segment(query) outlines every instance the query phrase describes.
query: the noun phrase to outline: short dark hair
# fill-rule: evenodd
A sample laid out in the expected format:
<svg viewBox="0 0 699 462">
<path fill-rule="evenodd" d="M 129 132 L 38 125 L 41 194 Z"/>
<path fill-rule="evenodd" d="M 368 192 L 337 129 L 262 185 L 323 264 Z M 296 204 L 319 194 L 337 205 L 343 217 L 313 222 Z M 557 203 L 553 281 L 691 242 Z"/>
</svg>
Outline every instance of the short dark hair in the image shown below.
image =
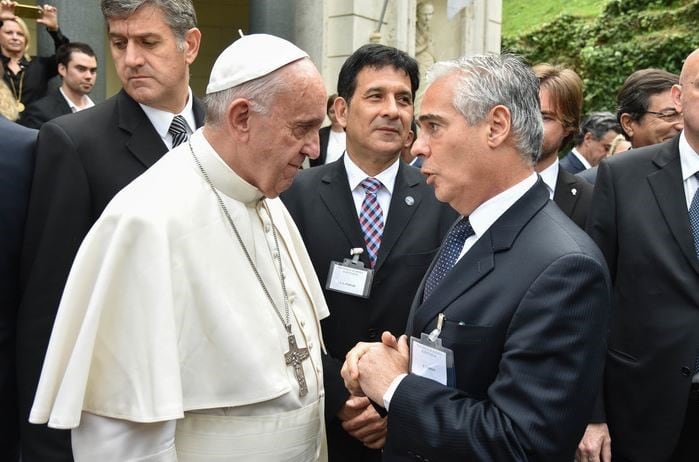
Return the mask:
<svg viewBox="0 0 699 462">
<path fill-rule="evenodd" d="M 419 85 L 419 74 L 418 65 L 415 59 L 411 57 L 405 52 L 389 46 L 378 44 L 368 44 L 362 46 L 347 58 L 341 69 L 339 74 L 337 87 L 338 95 L 344 99 L 349 103 L 356 89 L 357 77 L 360 71 L 366 67 L 370 67 L 376 69 L 380 69 L 387 66 L 391 66 L 398 70 L 402 70 L 406 73 L 410 80 L 413 100 Z"/>
<path fill-rule="evenodd" d="M 679 76 L 660 69 L 649 68 L 636 71 L 627 78 L 620 89 L 617 95 L 617 110 L 616 117 L 620 122 L 622 114 L 629 114 L 632 120 L 637 121 L 647 112 L 649 105 L 649 100 L 651 96 L 670 90 L 672 86 L 679 83 Z"/>
<path fill-rule="evenodd" d="M 621 127 L 615 115 L 610 112 L 592 112 L 584 119 L 577 134 L 574 138 L 574 144 L 577 146 L 582 144 L 586 133 L 590 133 L 598 140 L 602 138 L 607 132 L 611 130 L 621 134 Z"/>
<path fill-rule="evenodd" d="M 61 45 L 56 51 L 56 55 L 55 55 L 57 64 L 62 64 L 67 67 L 72 58 L 72 53 L 77 52 L 83 53 L 91 57 L 95 57 L 94 50 L 88 44 L 80 42 L 72 42 Z"/>
</svg>

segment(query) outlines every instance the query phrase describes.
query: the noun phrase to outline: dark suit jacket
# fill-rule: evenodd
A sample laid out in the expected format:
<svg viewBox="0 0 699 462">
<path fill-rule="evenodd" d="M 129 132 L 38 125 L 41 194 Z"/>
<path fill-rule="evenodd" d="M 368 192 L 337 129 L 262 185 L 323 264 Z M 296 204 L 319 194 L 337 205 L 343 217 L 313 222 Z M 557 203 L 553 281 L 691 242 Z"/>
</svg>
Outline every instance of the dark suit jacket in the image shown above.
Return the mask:
<svg viewBox="0 0 699 462">
<path fill-rule="evenodd" d="M 570 173 L 575 174 L 585 169 L 585 167 L 581 161 L 570 151 L 563 157 L 559 161 L 559 165 L 564 169 Z"/>
<path fill-rule="evenodd" d="M 29 424 L 27 421 L 60 297 L 74 257 L 84 236 L 115 194 L 159 159 L 168 150 L 138 104 L 123 90 L 112 98 L 90 109 L 55 119 L 44 124 L 39 133 L 35 169 L 30 199 L 22 254 L 20 275 L 23 294 L 18 320 L 18 370 L 21 417 L 25 423 L 22 435 L 23 462 L 71 460 L 69 433 Z M 194 113 L 198 124 L 203 123 L 204 112 L 200 103 L 195 100 Z"/>
<path fill-rule="evenodd" d="M 604 389 L 606 416 L 612 439 L 612 449 L 616 457 L 642 462 L 668 460 L 676 445 L 684 420 L 695 362 L 699 349 L 699 261 L 695 252 L 682 180 L 678 144 L 679 136 L 670 141 L 625 152 L 604 160 L 600 166 L 587 230 L 605 255 L 614 283 L 614 313 L 610 327 Z"/>
<path fill-rule="evenodd" d="M 596 179 L 598 171 L 598 166 L 594 166 L 584 170 L 575 175 L 593 185 L 596 183 Z"/>
<path fill-rule="evenodd" d="M 323 127 L 319 130 L 320 152 L 319 157 L 315 159 L 310 159 L 309 163 L 311 167 L 319 166 L 325 164 L 325 160 L 327 156 L 327 149 L 331 127 L 327 126 Z"/>
<path fill-rule="evenodd" d="M 11 462 L 18 459 L 19 425 L 17 406 L 17 394 L 15 364 L 16 349 L 15 344 L 16 316 L 20 298 L 19 279 L 19 258 L 34 161 L 34 149 L 37 132 L 20 126 L 0 116 L 0 135 L 2 146 L 0 153 L 0 410 L 0 460 Z"/>
<path fill-rule="evenodd" d="M 580 227 L 584 229 L 594 189 L 592 185 L 559 167 L 555 191 L 553 199 L 563 212 Z"/>
<path fill-rule="evenodd" d="M 71 109 L 59 88 L 56 88 L 48 93 L 46 96 L 29 105 L 22 115 L 20 122 L 23 125 L 32 128 L 40 128 L 46 122 L 60 116 L 72 113 Z"/>
<path fill-rule="evenodd" d="M 401 162 L 396 179 L 386 223 L 378 256 L 370 298 L 364 299 L 324 289 L 331 316 L 322 321 L 324 340 L 330 356 L 325 358 L 324 373 L 330 461 L 357 461 L 380 460 L 379 451 L 370 451 L 341 429 L 336 414 L 349 396 L 339 372 L 347 352 L 359 341 L 378 341 L 383 330 L 399 333 L 403 332 L 413 296 L 444 235 L 457 216 L 451 208 L 437 201 L 432 188 L 426 185 L 423 175 L 417 170 Z M 342 261 L 349 256 L 349 248 L 365 246 L 342 158 L 335 162 L 299 173 L 290 189 L 281 196 L 295 221 L 302 235 L 321 285 L 325 286 L 331 261 Z M 365 251 L 360 258 L 368 269 L 369 261 Z"/>
<path fill-rule="evenodd" d="M 387 441 L 384 456 L 385 461 L 429 460 L 438 461 L 571 461 L 586 425 L 602 373 L 610 298 L 610 281 L 603 257 L 589 237 L 549 201 L 548 190 L 540 180 L 490 227 L 445 277 L 432 295 L 422 303 L 424 280 L 416 296 L 407 327 L 408 335 L 416 336 L 433 331 L 439 312 L 447 316 L 440 336 L 444 346 L 454 351 L 455 387 L 451 388 L 415 375 L 408 375 L 398 386 L 390 403 Z"/>
</svg>

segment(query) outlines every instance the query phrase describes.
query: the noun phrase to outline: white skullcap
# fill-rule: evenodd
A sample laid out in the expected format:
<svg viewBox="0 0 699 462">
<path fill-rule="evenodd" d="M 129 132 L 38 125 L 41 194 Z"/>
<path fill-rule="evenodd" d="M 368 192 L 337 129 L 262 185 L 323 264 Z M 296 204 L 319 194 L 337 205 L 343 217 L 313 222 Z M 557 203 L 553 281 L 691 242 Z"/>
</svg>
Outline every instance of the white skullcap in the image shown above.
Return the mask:
<svg viewBox="0 0 699 462">
<path fill-rule="evenodd" d="M 206 95 L 228 89 L 264 76 L 292 62 L 308 57 L 308 54 L 288 41 L 278 37 L 266 34 L 252 34 L 240 38 L 226 48 L 217 58 L 212 70 L 209 82 L 206 89 Z"/>
</svg>

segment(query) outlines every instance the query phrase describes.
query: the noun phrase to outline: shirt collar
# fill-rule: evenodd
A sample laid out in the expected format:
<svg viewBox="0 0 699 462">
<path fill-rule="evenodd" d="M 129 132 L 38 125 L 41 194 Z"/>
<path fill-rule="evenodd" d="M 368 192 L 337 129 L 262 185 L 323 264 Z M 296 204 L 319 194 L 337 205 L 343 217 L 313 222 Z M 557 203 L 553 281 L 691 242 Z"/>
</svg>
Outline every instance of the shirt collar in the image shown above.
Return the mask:
<svg viewBox="0 0 699 462">
<path fill-rule="evenodd" d="M 555 160 L 550 166 L 546 167 L 543 171 L 539 172 L 539 174 L 547 187 L 549 191 L 549 195 L 551 199 L 555 193 L 555 189 L 558 177 L 559 169 L 559 162 Z"/>
<path fill-rule="evenodd" d="M 475 209 L 468 217 L 477 239 L 479 239 L 492 225 L 503 214 L 532 187 L 536 184 L 538 178 L 536 172 L 532 174 L 520 182 L 502 192 L 488 200 Z"/>
<path fill-rule="evenodd" d="M 177 149 L 186 149 L 187 155 L 191 155 L 190 146 L 201 163 L 202 166 L 214 187 L 223 194 L 235 200 L 249 205 L 253 205 L 260 201 L 263 197 L 262 192 L 239 176 L 236 172 L 229 167 L 206 139 L 203 134 L 203 129 L 199 128 L 190 138 L 190 143 L 182 143 Z"/>
<path fill-rule="evenodd" d="M 190 134 L 195 131 L 196 125 L 192 108 L 193 104 L 192 99 L 193 101 L 191 88 L 188 88 L 188 96 L 186 105 L 180 113 L 176 114 L 158 109 L 139 103 L 140 108 L 141 107 L 154 128 L 161 138 L 165 138 L 175 115 L 182 115 L 187 123 Z"/>
<path fill-rule="evenodd" d="M 60 86 L 59 88 L 60 92 L 66 101 L 69 107 L 73 113 L 92 107 L 94 103 L 88 95 L 83 96 L 87 101 L 85 105 L 81 108 L 77 107 L 71 99 L 64 92 Z"/>
<path fill-rule="evenodd" d="M 572 148 L 571 152 L 578 158 L 585 168 L 586 169 L 591 168 L 591 164 L 588 161 L 576 148 Z"/>
<path fill-rule="evenodd" d="M 370 176 L 366 173 L 352 161 L 349 155 L 345 151 L 344 160 L 344 164 L 347 174 L 350 190 L 354 191 L 364 179 Z M 391 165 L 381 172 L 373 177 L 379 180 L 384 188 L 391 194 L 393 190 L 395 181 L 397 175 L 399 164 L 399 159 L 397 158 Z"/>
<path fill-rule="evenodd" d="M 679 141 L 679 150 L 681 166 L 681 169 L 683 181 L 685 181 L 699 171 L 699 156 L 689 144 L 683 130 L 681 133 Z"/>
</svg>

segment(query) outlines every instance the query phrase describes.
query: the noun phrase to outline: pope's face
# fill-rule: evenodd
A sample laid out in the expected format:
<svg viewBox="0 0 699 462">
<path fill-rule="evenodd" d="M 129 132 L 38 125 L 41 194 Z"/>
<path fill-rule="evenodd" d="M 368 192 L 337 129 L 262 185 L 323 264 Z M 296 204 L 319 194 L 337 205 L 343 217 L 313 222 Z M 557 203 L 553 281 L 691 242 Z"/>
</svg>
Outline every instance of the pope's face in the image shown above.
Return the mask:
<svg viewBox="0 0 699 462">
<path fill-rule="evenodd" d="M 109 43 L 117 73 L 126 92 L 137 102 L 159 109 L 177 113 L 182 109 L 188 96 L 189 66 L 197 56 L 200 38 L 199 29 L 191 29 L 186 33 L 183 42 L 179 43 L 174 33 L 165 20 L 163 14 L 159 8 L 147 5 L 138 8 L 132 15 L 125 18 L 108 20 Z"/>
<path fill-rule="evenodd" d="M 289 73 L 287 88 L 275 97 L 269 114 L 252 113 L 251 118 L 250 145 L 255 164 L 252 174 L 252 183 L 267 197 L 276 197 L 290 186 L 306 157 L 314 159 L 319 156 L 319 140 L 318 131 L 325 118 L 326 94 L 322 78 L 310 62 L 300 62 L 293 66 L 296 72 Z"/>
</svg>

